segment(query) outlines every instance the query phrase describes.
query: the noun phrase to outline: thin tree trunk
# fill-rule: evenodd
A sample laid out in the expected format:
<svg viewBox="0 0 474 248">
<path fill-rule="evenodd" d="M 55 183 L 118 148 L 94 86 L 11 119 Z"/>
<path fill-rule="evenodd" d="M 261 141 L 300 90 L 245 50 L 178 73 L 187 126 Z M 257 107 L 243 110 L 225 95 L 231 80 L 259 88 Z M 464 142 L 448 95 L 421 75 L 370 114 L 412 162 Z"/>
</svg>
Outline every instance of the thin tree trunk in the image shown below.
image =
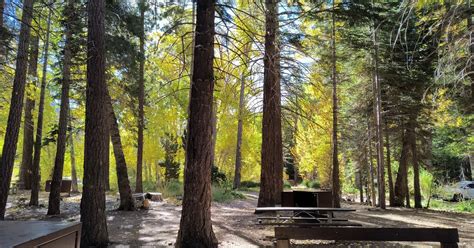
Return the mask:
<svg viewBox="0 0 474 248">
<path fill-rule="evenodd" d="M 110 136 L 114 152 L 115 159 L 118 184 L 118 188 L 120 196 L 120 205 L 118 210 L 129 211 L 135 210 L 134 201 L 132 197 L 132 193 L 130 185 L 125 157 L 123 151 L 119 128 L 118 125 L 116 116 L 114 112 L 111 99 L 109 94 L 107 94 L 107 107 L 110 129 Z"/>
<path fill-rule="evenodd" d="M 402 128 L 402 147 L 400 156 L 398 172 L 397 175 L 394 190 L 394 202 L 393 206 L 404 206 L 404 201 L 408 195 L 407 190 L 407 172 L 408 160 L 409 144 L 407 135 Z"/>
<path fill-rule="evenodd" d="M 48 64 L 49 48 L 49 42 L 52 10 L 50 9 L 48 13 L 46 36 L 44 43 L 44 52 L 42 76 L 40 94 L 40 99 L 39 104 L 37 126 L 35 140 L 31 182 L 31 195 L 29 205 L 32 206 L 38 206 L 38 198 L 40 186 L 40 169 L 41 151 L 42 141 L 43 123 L 45 95 L 47 80 L 47 76 L 46 78 Z"/>
<path fill-rule="evenodd" d="M 364 201 L 363 184 L 363 167 L 361 162 L 359 165 L 358 177 L 359 175 L 359 191 L 360 203 L 363 203 Z"/>
<path fill-rule="evenodd" d="M 395 201 L 395 195 L 394 191 L 393 180 L 391 164 L 390 144 L 388 128 L 388 126 L 387 121 L 385 125 L 386 127 L 385 134 L 386 138 L 386 142 L 387 164 L 388 184 L 389 188 L 389 202 L 390 206 L 393 206 Z"/>
<path fill-rule="evenodd" d="M 69 118 L 69 125 L 70 129 L 69 142 L 70 153 L 71 165 L 71 169 L 72 189 L 72 193 L 77 193 L 79 192 L 78 187 L 78 183 L 76 165 L 75 155 L 74 142 L 74 137 L 72 129 L 73 129 L 71 123 L 71 118 Z"/>
<path fill-rule="evenodd" d="M 261 168 L 261 181 L 258 203 L 258 207 L 273 206 L 281 202 L 281 192 L 283 188 L 283 154 L 282 141 L 281 118 L 281 97 L 280 74 L 280 54 L 279 39 L 278 4 L 279 0 L 265 0 L 265 21 L 266 25 L 265 40 L 264 71 L 264 85 L 263 108 L 262 131 Z"/>
<path fill-rule="evenodd" d="M 105 189 L 106 191 L 110 191 L 110 140 L 110 136 L 111 135 L 107 136 L 107 143 L 109 147 L 109 149 L 106 158 L 106 162 L 104 166 L 105 166 L 104 173 L 104 177 Z M 108 127 L 110 128 L 110 122 Z M 108 121 L 110 121 L 109 119 Z"/>
<path fill-rule="evenodd" d="M 143 142 L 144 120 L 144 73 L 145 54 L 144 45 L 145 40 L 144 21 L 145 7 L 146 1 L 142 0 L 140 3 L 140 26 L 141 30 L 140 35 L 140 55 L 139 82 L 138 103 L 139 101 L 138 118 L 138 131 L 137 154 L 137 166 L 136 187 L 135 192 L 143 192 L 142 166 L 143 160 Z"/>
<path fill-rule="evenodd" d="M 211 217 L 211 170 L 213 153 L 212 149 L 212 121 L 214 81 L 213 65 L 214 53 L 213 49 L 215 28 L 214 20 L 215 12 L 215 0 L 199 0 L 197 4 L 197 15 L 196 32 L 194 51 L 194 61 L 189 108 L 189 117 L 186 147 L 186 162 L 184 180 L 184 189 L 182 213 L 176 247 L 217 247 L 218 243 L 212 228 Z"/>
<path fill-rule="evenodd" d="M 86 111 L 85 123 L 84 168 L 83 191 L 80 210 L 82 226 L 81 247 L 88 247 L 92 246 L 101 247 L 107 246 L 108 242 L 108 234 L 105 210 L 105 186 L 104 177 L 109 149 L 108 137 L 109 133 L 107 109 L 107 88 L 105 76 L 105 4 L 105 0 L 89 0 L 87 4 L 88 20 L 87 68 Z"/>
<path fill-rule="evenodd" d="M 245 75 L 245 71 L 243 71 L 241 75 L 240 89 L 239 106 L 238 115 L 237 138 L 236 152 L 235 169 L 234 175 L 233 188 L 236 189 L 240 187 L 241 179 L 242 157 L 241 151 L 243 131 L 243 113 L 245 105 L 245 82 L 246 80 Z"/>
<path fill-rule="evenodd" d="M 23 143 L 22 160 L 20 170 L 20 189 L 31 189 L 31 172 L 33 160 L 34 131 L 33 111 L 35 106 L 35 93 L 37 85 L 37 71 L 39 48 L 39 36 L 36 35 L 31 38 L 32 41 L 30 45 L 30 55 L 28 73 L 31 77 L 32 81 L 30 82 L 31 88 L 30 90 L 26 89 L 25 102 L 24 120 L 23 139 Z"/>
<path fill-rule="evenodd" d="M 372 135 L 370 123 L 370 119 L 368 119 L 368 162 L 370 163 L 368 163 L 370 175 L 371 198 L 371 206 L 376 206 L 376 197 L 375 180 L 375 176 L 373 163 L 372 154 Z"/>
<path fill-rule="evenodd" d="M 373 36 L 373 44 L 374 52 L 373 56 L 374 64 L 374 78 L 375 112 L 376 136 L 377 162 L 377 175 L 378 197 L 378 206 L 382 209 L 386 209 L 385 190 L 385 183 L 384 160 L 383 144 L 382 121 L 382 111 L 381 88 L 379 78 L 378 65 L 379 67 L 378 54 L 377 25 L 374 19 Z"/>
<path fill-rule="evenodd" d="M 72 56 L 71 49 L 71 39 L 72 35 L 71 20 L 71 16 L 68 15 L 68 19 L 65 23 L 65 39 L 63 59 L 62 81 L 61 100 L 58 129 L 57 147 L 54 167 L 49 198 L 48 210 L 47 215 L 56 215 L 60 214 L 60 197 L 64 163 L 64 159 L 66 148 L 69 107 L 69 92 L 71 76 L 70 75 L 71 60 Z M 65 12 L 69 15 L 73 13 L 72 9 L 74 8 L 74 0 L 68 0 Z"/>
<path fill-rule="evenodd" d="M 337 79 L 336 60 L 337 62 L 336 53 L 336 45 L 335 36 L 336 32 L 335 21 L 335 3 L 333 0 L 332 7 L 332 30 L 331 35 L 332 67 L 332 114 L 333 119 L 332 142 L 332 179 L 333 201 L 333 206 L 339 209 L 340 205 L 340 195 L 341 191 L 340 186 L 339 172 L 338 149 L 338 140 L 337 136 L 338 130 L 338 123 L 337 116 L 338 108 L 337 85 Z"/>
<path fill-rule="evenodd" d="M 21 116 L 23 105 L 28 59 L 28 51 L 30 36 L 30 28 L 32 17 L 33 6 L 34 0 L 24 0 L 23 5 L 23 12 L 17 52 L 17 56 L 13 86 L 8 119 L 1 159 L 0 170 L 0 220 L 3 220 L 5 215 L 7 199 L 11 180 L 16 152 L 20 126 L 21 122 Z"/>
</svg>

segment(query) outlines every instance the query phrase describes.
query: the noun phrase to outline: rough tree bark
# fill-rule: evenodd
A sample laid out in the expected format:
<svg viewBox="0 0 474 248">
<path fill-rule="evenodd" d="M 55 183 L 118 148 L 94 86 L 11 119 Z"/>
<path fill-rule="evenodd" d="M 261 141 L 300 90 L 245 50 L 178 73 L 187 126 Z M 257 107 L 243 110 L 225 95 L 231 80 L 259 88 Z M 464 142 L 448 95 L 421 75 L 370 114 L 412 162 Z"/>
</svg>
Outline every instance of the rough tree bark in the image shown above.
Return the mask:
<svg viewBox="0 0 474 248">
<path fill-rule="evenodd" d="M 332 140 L 332 176 L 333 206 L 339 209 L 340 205 L 340 195 L 341 191 L 340 186 L 339 172 L 338 149 L 338 139 L 337 135 L 338 131 L 338 123 L 337 116 L 338 108 L 337 85 L 337 75 L 336 60 L 337 62 L 336 53 L 336 40 L 335 33 L 336 35 L 335 18 L 335 3 L 333 0 L 332 7 L 332 30 L 331 34 L 332 70 L 332 114 L 333 119 Z"/>
<path fill-rule="evenodd" d="M 81 247 L 88 247 L 92 246 L 101 247 L 107 246 L 108 242 L 108 235 L 105 210 L 105 185 L 104 178 L 107 159 L 109 152 L 109 145 L 108 141 L 109 133 L 107 110 L 107 88 L 105 76 L 105 0 L 89 0 L 87 4 L 88 22 L 87 61 L 86 115 L 85 124 L 84 170 L 83 191 L 80 209 L 82 226 Z"/>
<path fill-rule="evenodd" d="M 23 11 L 18 46 L 14 80 L 7 125 L 2 153 L 0 168 L 0 220 L 4 219 L 8 194 L 11 180 L 16 152 L 20 126 L 21 122 L 21 116 L 23 105 L 28 59 L 28 49 L 29 45 L 33 6 L 34 0 L 24 0 L 23 5 Z"/>
<path fill-rule="evenodd" d="M 70 153 L 71 165 L 71 171 L 72 187 L 71 192 L 73 193 L 77 193 L 79 192 L 78 187 L 78 183 L 76 165 L 75 155 L 74 142 L 74 136 L 71 123 L 71 118 L 69 118 L 69 125 L 70 129 L 69 142 Z"/>
<path fill-rule="evenodd" d="M 144 120 L 144 74 L 145 52 L 144 48 L 145 36 L 144 23 L 145 7 L 146 1 L 141 0 L 140 5 L 140 38 L 139 36 L 140 55 L 139 78 L 138 85 L 139 83 L 138 100 L 139 105 L 138 110 L 138 130 L 137 153 L 137 168 L 136 185 L 135 192 L 143 192 L 142 165 L 143 167 L 143 142 Z"/>
<path fill-rule="evenodd" d="M 377 175 L 378 197 L 378 206 L 382 209 L 386 209 L 385 190 L 385 182 L 384 159 L 383 143 L 382 116 L 382 100 L 381 87 L 379 77 L 378 67 L 379 67 L 378 52 L 377 25 L 374 19 L 373 28 L 373 45 L 374 51 L 373 55 L 374 67 L 374 85 L 375 111 L 375 121 L 376 139 L 377 161 Z"/>
<path fill-rule="evenodd" d="M 31 90 L 26 89 L 25 96 L 24 124 L 23 133 L 23 139 L 22 160 L 20 170 L 20 180 L 19 184 L 21 189 L 31 190 L 31 171 L 33 160 L 34 131 L 33 111 L 35 106 L 35 93 L 37 85 L 37 71 L 39 48 L 39 36 L 32 36 L 31 40 L 30 49 L 30 53 L 28 73 L 31 76 L 32 80 L 29 84 L 31 85 Z"/>
<path fill-rule="evenodd" d="M 241 75 L 240 89 L 239 106 L 238 115 L 237 138 L 235 168 L 233 186 L 234 190 L 240 187 L 241 179 L 242 155 L 241 150 L 242 143 L 243 129 L 243 113 L 245 105 L 245 84 L 246 80 L 245 75 L 245 70 Z"/>
<path fill-rule="evenodd" d="M 414 182 L 413 180 L 414 186 L 414 194 L 415 208 L 422 208 L 421 197 L 420 179 L 419 176 L 419 165 L 417 153 L 416 136 L 416 115 L 411 115 L 409 123 L 409 141 L 410 145 L 411 155 L 413 166 Z"/>
<path fill-rule="evenodd" d="M 394 202 L 393 206 L 404 206 L 404 202 L 406 198 L 407 194 L 407 186 L 406 188 L 407 182 L 408 159 L 409 147 L 409 141 L 406 133 L 403 129 L 402 134 L 402 147 L 400 155 L 399 166 L 394 189 Z"/>
<path fill-rule="evenodd" d="M 47 80 L 46 76 L 47 72 L 49 51 L 49 42 L 51 22 L 51 18 L 52 10 L 50 9 L 48 13 L 46 35 L 44 43 L 43 65 L 40 92 L 40 97 L 38 113 L 35 139 L 33 160 L 31 182 L 31 195 L 29 205 L 32 206 L 38 206 L 38 198 L 40 186 L 40 172 L 41 150 L 42 141 L 43 123 L 45 95 Z"/>
<path fill-rule="evenodd" d="M 375 176 L 372 155 L 372 135 L 370 123 L 370 119 L 368 118 L 367 122 L 368 128 L 368 163 L 370 175 L 370 179 L 371 197 L 371 206 L 376 206 L 376 197 L 375 180 Z"/>
<path fill-rule="evenodd" d="M 471 94 L 470 109 L 470 113 L 474 113 L 474 57 L 474 27 L 473 23 L 472 18 L 473 9 L 471 3 L 472 0 L 469 0 L 468 3 L 467 23 L 467 27 L 469 34 L 469 44 L 470 57 L 469 55 L 470 61 L 470 71 L 469 75 L 471 80 Z M 471 165 L 471 172 L 474 173 L 474 165 L 472 162 Z"/>
<path fill-rule="evenodd" d="M 394 189 L 392 172 L 391 163 L 390 143 L 389 137 L 388 126 L 387 121 L 385 124 L 386 129 L 385 132 L 386 141 L 385 144 L 386 144 L 387 168 L 388 179 L 389 195 L 389 202 L 390 206 L 393 206 L 395 201 L 394 198 Z"/>
<path fill-rule="evenodd" d="M 214 19 L 215 15 L 215 0 L 197 0 L 197 20 L 195 33 L 194 60 L 189 108 L 189 118 L 186 148 L 186 163 L 184 175 L 184 189 L 182 213 L 176 247 L 217 247 L 218 243 L 211 224 L 211 171 L 213 152 L 211 148 L 212 138 L 212 120 L 214 81 L 213 65 L 214 53 L 213 49 L 215 29 Z"/>
<path fill-rule="evenodd" d="M 60 214 L 60 195 L 64 164 L 64 159 L 66 148 L 68 122 L 69 106 L 69 92 L 71 76 L 70 75 L 71 59 L 72 55 L 71 50 L 71 39 L 72 35 L 71 18 L 74 7 L 74 0 L 68 0 L 67 5 L 65 9 L 66 15 L 69 20 L 65 20 L 65 38 L 63 59 L 62 78 L 62 84 L 60 109 L 58 130 L 57 147 L 54 168 L 49 197 L 48 208 L 47 215 L 55 215 Z"/>
<path fill-rule="evenodd" d="M 273 206 L 281 202 L 281 191 L 283 187 L 283 157 L 281 119 L 281 97 L 280 74 L 280 50 L 278 34 L 279 25 L 278 18 L 278 4 L 279 0 L 265 0 L 265 23 L 266 27 L 265 38 L 264 73 L 264 86 L 263 106 L 261 164 L 261 181 L 258 203 L 258 207 Z"/>
<path fill-rule="evenodd" d="M 128 176 L 127 166 L 123 150 L 122 145 L 117 119 L 114 112 L 111 98 L 109 94 L 107 94 L 107 107 L 110 129 L 110 136 L 112 143 L 116 164 L 116 170 L 117 174 L 118 186 L 120 197 L 120 204 L 118 210 L 131 211 L 135 210 L 134 202 Z"/>
</svg>

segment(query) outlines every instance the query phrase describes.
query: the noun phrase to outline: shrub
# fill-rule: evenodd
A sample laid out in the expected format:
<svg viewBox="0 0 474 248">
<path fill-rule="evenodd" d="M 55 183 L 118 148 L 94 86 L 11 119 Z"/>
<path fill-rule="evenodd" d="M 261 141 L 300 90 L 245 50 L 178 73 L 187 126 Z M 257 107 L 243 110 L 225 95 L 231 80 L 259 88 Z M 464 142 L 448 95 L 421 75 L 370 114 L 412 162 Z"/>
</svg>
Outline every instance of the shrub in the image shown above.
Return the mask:
<svg viewBox="0 0 474 248">
<path fill-rule="evenodd" d="M 213 184 L 212 187 L 212 197 L 213 201 L 218 202 L 227 202 L 236 199 L 241 199 L 245 198 L 242 193 L 240 193 L 232 189 L 232 184 L 226 181 L 225 181 L 218 184 Z"/>
<path fill-rule="evenodd" d="M 164 198 L 183 196 L 183 187 L 182 183 L 176 180 L 170 180 L 172 181 L 164 182 L 160 183 L 157 188 L 159 192 L 161 192 Z"/>
<path fill-rule="evenodd" d="M 219 183 L 227 181 L 226 175 L 224 173 L 220 172 L 217 166 L 213 165 L 211 171 L 211 177 L 212 183 Z"/>
<path fill-rule="evenodd" d="M 259 182 L 247 181 L 242 181 L 240 185 L 243 188 L 253 188 L 260 187 L 260 183 Z"/>
<path fill-rule="evenodd" d="M 305 180 L 302 182 L 302 186 L 303 185 L 308 188 L 312 188 L 316 189 L 320 188 L 320 183 L 318 181 L 314 180 Z"/>
</svg>

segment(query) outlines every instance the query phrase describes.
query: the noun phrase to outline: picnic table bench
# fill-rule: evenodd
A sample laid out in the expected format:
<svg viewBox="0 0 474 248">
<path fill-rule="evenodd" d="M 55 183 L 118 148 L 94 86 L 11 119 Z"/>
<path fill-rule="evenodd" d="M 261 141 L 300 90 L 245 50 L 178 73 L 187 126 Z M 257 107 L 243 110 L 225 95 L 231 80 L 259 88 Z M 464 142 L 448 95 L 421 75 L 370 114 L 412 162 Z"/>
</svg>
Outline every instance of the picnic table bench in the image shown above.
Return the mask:
<svg viewBox="0 0 474 248">
<path fill-rule="evenodd" d="M 325 227 L 275 227 L 275 237 L 277 240 L 277 248 L 288 248 L 290 245 L 290 239 L 305 240 L 325 240 L 348 241 L 400 241 L 423 242 L 439 242 L 442 248 L 447 248 L 458 247 L 459 237 L 457 228 L 391 228 L 369 227 Z"/>
<path fill-rule="evenodd" d="M 257 217 L 259 224 L 270 225 L 314 225 L 343 226 L 360 226 L 360 224 L 348 221 L 348 219 L 336 218 L 334 214 L 336 212 L 352 212 L 356 209 L 342 208 L 314 207 L 261 207 L 256 209 L 256 213 L 266 213 L 264 212 L 276 213 L 276 217 L 261 216 L 263 217 Z M 290 215 L 282 216 L 281 213 L 288 213 L 289 211 Z M 262 222 L 264 221 L 272 221 L 270 222 Z"/>
</svg>

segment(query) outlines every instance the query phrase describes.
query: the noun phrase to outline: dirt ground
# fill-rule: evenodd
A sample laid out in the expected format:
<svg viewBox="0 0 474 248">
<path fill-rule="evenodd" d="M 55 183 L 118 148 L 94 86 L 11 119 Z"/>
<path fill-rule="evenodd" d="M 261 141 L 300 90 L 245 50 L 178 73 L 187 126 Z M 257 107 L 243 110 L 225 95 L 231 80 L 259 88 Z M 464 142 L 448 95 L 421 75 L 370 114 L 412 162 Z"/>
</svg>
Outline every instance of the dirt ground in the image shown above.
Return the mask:
<svg viewBox="0 0 474 248">
<path fill-rule="evenodd" d="M 110 247 L 173 247 L 179 226 L 181 206 L 171 201 L 157 202 L 152 202 L 150 209 L 131 212 L 120 212 L 114 210 L 118 204 L 116 195 L 107 195 L 108 229 L 111 243 Z M 342 207 L 350 207 L 358 211 L 339 215 L 337 217 L 346 218 L 366 226 L 403 227 L 435 227 L 458 228 L 460 236 L 460 247 L 474 247 L 474 214 L 467 214 L 422 210 L 391 208 L 387 210 L 379 210 L 355 203 L 344 203 Z M 255 195 L 246 194 L 247 198 L 226 203 L 212 203 L 212 213 L 213 227 L 219 242 L 219 247 L 273 247 L 273 227 L 257 225 L 256 217 L 253 213 L 257 202 Z M 79 213 L 80 195 L 64 196 L 61 205 L 62 215 L 53 217 L 46 216 L 48 195 L 42 191 L 40 195 L 40 208 L 32 208 L 27 206 L 29 198 L 28 192 L 19 192 L 19 194 L 10 196 L 7 206 L 6 220 L 29 220 L 79 221 Z M 293 247 L 439 247 L 438 243 L 426 243 L 422 244 L 385 242 L 365 242 L 301 241 L 292 241 Z"/>
</svg>

